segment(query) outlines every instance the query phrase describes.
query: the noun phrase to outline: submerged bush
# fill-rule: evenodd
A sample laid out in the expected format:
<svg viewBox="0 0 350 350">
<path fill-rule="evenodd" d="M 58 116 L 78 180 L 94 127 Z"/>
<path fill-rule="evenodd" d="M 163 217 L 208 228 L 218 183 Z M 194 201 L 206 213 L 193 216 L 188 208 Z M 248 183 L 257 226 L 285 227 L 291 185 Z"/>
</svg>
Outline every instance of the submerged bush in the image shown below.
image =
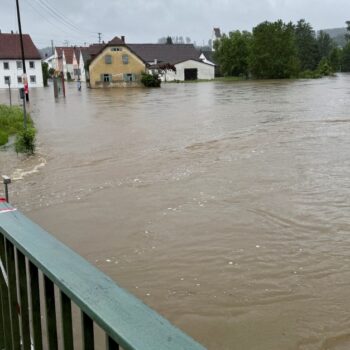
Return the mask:
<svg viewBox="0 0 350 350">
<path fill-rule="evenodd" d="M 142 73 L 141 81 L 144 86 L 147 87 L 160 87 L 161 83 L 161 81 L 158 75 L 154 74 Z"/>
<path fill-rule="evenodd" d="M 35 140 L 36 130 L 33 128 L 29 128 L 26 130 L 24 130 L 17 134 L 16 139 L 15 145 L 15 149 L 17 153 L 21 153 L 34 154 L 35 150 Z"/>
<path fill-rule="evenodd" d="M 0 130 L 0 146 L 5 145 L 8 141 L 8 134 L 3 131 Z"/>
</svg>

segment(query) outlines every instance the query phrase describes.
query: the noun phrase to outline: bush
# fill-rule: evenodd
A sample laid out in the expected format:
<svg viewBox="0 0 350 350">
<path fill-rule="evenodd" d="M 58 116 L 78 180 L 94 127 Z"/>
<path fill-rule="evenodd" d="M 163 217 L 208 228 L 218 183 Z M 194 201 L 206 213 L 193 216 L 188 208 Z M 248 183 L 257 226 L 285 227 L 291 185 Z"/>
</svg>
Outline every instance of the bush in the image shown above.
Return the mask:
<svg viewBox="0 0 350 350">
<path fill-rule="evenodd" d="M 322 78 L 322 75 L 317 71 L 308 70 L 301 72 L 298 77 L 302 79 L 317 79 Z"/>
<path fill-rule="evenodd" d="M 332 69 L 327 59 L 325 58 L 323 58 L 320 62 L 318 68 L 318 72 L 323 76 L 329 76 L 333 74 Z"/>
<path fill-rule="evenodd" d="M 21 153 L 34 154 L 35 150 L 35 138 L 36 130 L 33 128 L 29 128 L 26 130 L 24 130 L 17 134 L 16 139 L 15 145 L 15 149 L 17 153 Z"/>
<path fill-rule="evenodd" d="M 3 131 L 0 130 L 0 146 L 5 145 L 8 141 L 8 134 Z"/>
<path fill-rule="evenodd" d="M 158 76 L 159 75 L 154 74 L 142 73 L 141 81 L 144 86 L 147 87 L 160 87 L 161 83 L 161 81 Z"/>
</svg>

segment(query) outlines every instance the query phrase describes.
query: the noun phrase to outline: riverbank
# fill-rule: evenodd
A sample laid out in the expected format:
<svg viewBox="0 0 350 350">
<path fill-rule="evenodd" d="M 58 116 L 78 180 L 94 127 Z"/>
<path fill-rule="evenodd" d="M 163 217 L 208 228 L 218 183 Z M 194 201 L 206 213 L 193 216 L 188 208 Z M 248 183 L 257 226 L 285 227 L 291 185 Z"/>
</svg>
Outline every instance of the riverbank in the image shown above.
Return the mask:
<svg viewBox="0 0 350 350">
<path fill-rule="evenodd" d="M 36 130 L 33 122 L 28 112 L 26 119 L 26 127 L 25 124 L 24 117 L 22 108 L 18 106 L 9 106 L 2 104 L 0 107 L 0 146 L 6 146 L 9 142 L 10 136 L 16 136 L 15 145 L 15 149 L 17 153 L 28 153 L 33 154 L 35 150 L 35 140 Z"/>
</svg>

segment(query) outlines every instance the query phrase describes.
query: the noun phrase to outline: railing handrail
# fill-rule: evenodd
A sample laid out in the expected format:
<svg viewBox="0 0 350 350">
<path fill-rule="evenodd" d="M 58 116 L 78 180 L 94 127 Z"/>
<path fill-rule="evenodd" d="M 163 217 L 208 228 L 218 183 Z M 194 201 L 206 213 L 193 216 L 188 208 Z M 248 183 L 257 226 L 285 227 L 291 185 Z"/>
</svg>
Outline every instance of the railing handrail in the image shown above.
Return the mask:
<svg viewBox="0 0 350 350">
<path fill-rule="evenodd" d="M 120 287 L 111 279 L 83 258 L 26 217 L 17 210 L 0 214 L 0 232 L 20 251 L 49 278 L 83 311 L 125 350 L 204 350 L 203 346 L 196 342 L 138 299 Z M 13 209 L 8 203 L 0 203 L 0 209 Z"/>
</svg>

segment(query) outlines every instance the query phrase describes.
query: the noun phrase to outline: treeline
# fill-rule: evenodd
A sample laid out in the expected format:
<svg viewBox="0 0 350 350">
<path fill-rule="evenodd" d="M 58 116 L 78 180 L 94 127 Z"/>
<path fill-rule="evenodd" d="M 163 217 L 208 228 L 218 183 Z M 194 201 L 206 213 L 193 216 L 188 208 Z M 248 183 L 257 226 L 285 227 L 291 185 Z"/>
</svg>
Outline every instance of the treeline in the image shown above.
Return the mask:
<svg viewBox="0 0 350 350">
<path fill-rule="evenodd" d="M 252 32 L 242 31 L 234 31 L 224 35 L 220 40 L 215 41 L 215 59 L 223 76 L 239 76 L 248 78 L 271 79 L 301 77 L 309 78 L 319 77 L 341 71 L 350 71 L 350 21 L 346 22 L 348 27 L 346 36 L 347 44 L 342 48 L 337 46 L 329 35 L 322 31 L 317 35 L 310 23 L 302 19 L 295 24 L 291 23 L 285 23 L 281 20 L 274 22 L 264 22 L 255 27 Z"/>
</svg>

